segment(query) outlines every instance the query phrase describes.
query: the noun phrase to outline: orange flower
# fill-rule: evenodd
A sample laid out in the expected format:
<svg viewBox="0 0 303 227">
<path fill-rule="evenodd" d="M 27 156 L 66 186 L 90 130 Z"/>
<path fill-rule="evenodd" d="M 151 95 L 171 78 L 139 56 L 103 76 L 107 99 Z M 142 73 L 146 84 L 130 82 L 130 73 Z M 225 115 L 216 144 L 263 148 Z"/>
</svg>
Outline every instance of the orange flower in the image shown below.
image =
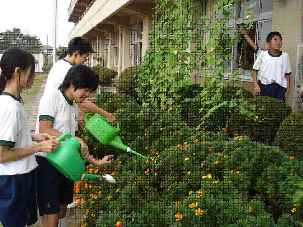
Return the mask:
<svg viewBox="0 0 303 227">
<path fill-rule="evenodd" d="M 210 174 L 205 175 L 207 176 L 202 176 L 202 179 L 212 179 L 212 175 Z"/>
<path fill-rule="evenodd" d="M 78 194 L 79 192 L 80 194 L 81 187 L 81 183 L 80 182 L 76 182 L 74 186 L 74 192 Z"/>
<path fill-rule="evenodd" d="M 199 142 L 199 140 L 198 139 L 194 139 L 193 142 L 194 144 L 198 144 Z"/>
<path fill-rule="evenodd" d="M 215 163 L 213 164 L 218 165 L 220 162 L 221 161 L 217 160 L 213 162 Z"/>
<path fill-rule="evenodd" d="M 196 197 L 199 198 L 203 197 L 204 193 L 201 191 L 197 191 L 196 193 Z"/>
<path fill-rule="evenodd" d="M 293 156 L 288 156 L 288 160 L 294 160 L 296 158 Z"/>
<path fill-rule="evenodd" d="M 177 221 L 181 221 L 183 218 L 183 214 L 182 213 L 178 211 L 175 215 L 176 222 Z"/>
<path fill-rule="evenodd" d="M 121 221 L 117 221 L 115 225 L 115 227 L 122 227 L 123 226 L 123 222 Z"/>
<path fill-rule="evenodd" d="M 197 208 L 198 204 L 197 202 L 193 203 L 192 203 L 187 206 L 192 209 L 194 208 Z"/>
<path fill-rule="evenodd" d="M 198 216 L 202 216 L 206 213 L 205 212 L 203 209 L 199 208 L 195 210 L 195 215 Z"/>
</svg>

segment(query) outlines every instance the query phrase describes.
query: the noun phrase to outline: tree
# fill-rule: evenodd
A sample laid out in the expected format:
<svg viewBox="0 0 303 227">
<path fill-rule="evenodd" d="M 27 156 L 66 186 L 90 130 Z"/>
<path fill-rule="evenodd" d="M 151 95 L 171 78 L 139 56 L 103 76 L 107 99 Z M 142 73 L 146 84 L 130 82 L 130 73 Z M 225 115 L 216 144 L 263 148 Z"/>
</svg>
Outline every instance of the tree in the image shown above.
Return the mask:
<svg viewBox="0 0 303 227">
<path fill-rule="evenodd" d="M 0 33 L 0 51 L 2 51 L 9 48 L 21 48 L 28 51 L 32 53 L 40 52 L 42 44 L 41 43 L 40 39 L 36 36 L 34 36 L 26 34 L 22 34 L 20 29 L 18 28 L 13 28 L 13 30 L 9 30 Z"/>
</svg>

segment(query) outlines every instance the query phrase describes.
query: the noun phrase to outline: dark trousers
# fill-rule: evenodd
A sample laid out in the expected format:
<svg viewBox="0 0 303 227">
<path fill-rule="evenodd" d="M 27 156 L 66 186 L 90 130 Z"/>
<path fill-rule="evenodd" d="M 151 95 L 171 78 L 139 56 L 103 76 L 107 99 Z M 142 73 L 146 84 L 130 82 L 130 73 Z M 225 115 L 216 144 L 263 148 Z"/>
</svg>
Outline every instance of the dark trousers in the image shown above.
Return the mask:
<svg viewBox="0 0 303 227">
<path fill-rule="evenodd" d="M 263 84 L 259 81 L 258 83 L 260 87 L 261 92 L 260 93 L 261 96 L 266 96 L 270 97 L 275 98 L 283 102 L 285 101 L 285 98 L 286 88 L 283 87 L 276 83 L 274 83 L 266 85 Z"/>
</svg>

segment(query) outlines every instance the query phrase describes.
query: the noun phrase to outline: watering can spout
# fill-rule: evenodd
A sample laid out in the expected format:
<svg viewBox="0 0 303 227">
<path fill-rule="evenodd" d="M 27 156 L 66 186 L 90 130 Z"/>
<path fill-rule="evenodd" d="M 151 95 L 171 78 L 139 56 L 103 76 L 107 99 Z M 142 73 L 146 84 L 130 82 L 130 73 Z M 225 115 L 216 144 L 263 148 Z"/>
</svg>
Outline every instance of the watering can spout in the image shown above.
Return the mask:
<svg viewBox="0 0 303 227">
<path fill-rule="evenodd" d="M 118 133 L 120 131 L 119 127 L 117 128 L 114 127 L 108 123 L 106 119 L 97 114 L 96 114 L 89 118 L 86 114 L 85 121 L 85 128 L 101 143 L 105 145 L 109 145 L 117 149 L 136 155 L 141 158 L 143 159 L 147 159 L 149 158 L 133 150 L 123 143 Z"/>
<path fill-rule="evenodd" d="M 127 151 L 128 147 L 127 145 L 123 144 L 123 143 L 120 137 L 119 136 L 115 136 L 114 138 L 110 143 L 110 145 L 118 149 L 125 151 Z"/>
<path fill-rule="evenodd" d="M 81 175 L 81 180 L 93 181 L 98 182 L 102 180 L 103 179 L 110 183 L 116 183 L 116 181 L 111 175 L 107 174 L 103 175 L 103 176 L 95 174 L 91 174 L 85 173 Z"/>
</svg>

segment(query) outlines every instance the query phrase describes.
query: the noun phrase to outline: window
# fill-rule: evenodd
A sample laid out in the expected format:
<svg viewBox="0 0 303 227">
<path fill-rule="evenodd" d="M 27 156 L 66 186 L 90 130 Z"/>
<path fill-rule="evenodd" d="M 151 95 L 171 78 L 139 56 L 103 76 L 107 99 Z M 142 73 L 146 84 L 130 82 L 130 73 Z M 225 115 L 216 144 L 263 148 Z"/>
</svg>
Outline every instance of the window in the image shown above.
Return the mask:
<svg viewBox="0 0 303 227">
<path fill-rule="evenodd" d="M 142 58 L 142 37 L 143 27 L 143 23 L 139 23 L 137 24 L 131 25 L 131 30 L 130 34 L 131 38 L 131 54 L 132 66 L 135 66 L 141 64 Z"/>
<path fill-rule="evenodd" d="M 109 48 L 108 50 L 109 44 L 109 39 L 103 39 L 101 42 L 101 52 L 99 56 L 99 63 L 104 67 L 108 66 L 107 65 L 108 55 Z"/>
<path fill-rule="evenodd" d="M 256 43 L 259 48 L 264 48 L 266 41 L 266 37 L 272 30 L 272 0 L 241 0 L 240 4 L 238 4 L 236 13 L 237 17 L 236 23 L 238 27 L 244 20 L 248 18 L 249 20 L 254 22 L 251 28 L 248 32 L 251 39 Z M 256 58 L 256 54 L 254 51 L 242 37 L 241 37 L 237 44 L 235 56 L 236 64 L 239 68 L 243 69 L 244 79 L 246 80 L 250 79 L 250 70 L 252 69 L 254 62 Z"/>
<path fill-rule="evenodd" d="M 119 32 L 117 31 L 115 31 L 113 35 L 112 44 L 113 49 L 114 53 L 114 66 L 117 67 L 118 67 L 119 51 Z"/>
</svg>

